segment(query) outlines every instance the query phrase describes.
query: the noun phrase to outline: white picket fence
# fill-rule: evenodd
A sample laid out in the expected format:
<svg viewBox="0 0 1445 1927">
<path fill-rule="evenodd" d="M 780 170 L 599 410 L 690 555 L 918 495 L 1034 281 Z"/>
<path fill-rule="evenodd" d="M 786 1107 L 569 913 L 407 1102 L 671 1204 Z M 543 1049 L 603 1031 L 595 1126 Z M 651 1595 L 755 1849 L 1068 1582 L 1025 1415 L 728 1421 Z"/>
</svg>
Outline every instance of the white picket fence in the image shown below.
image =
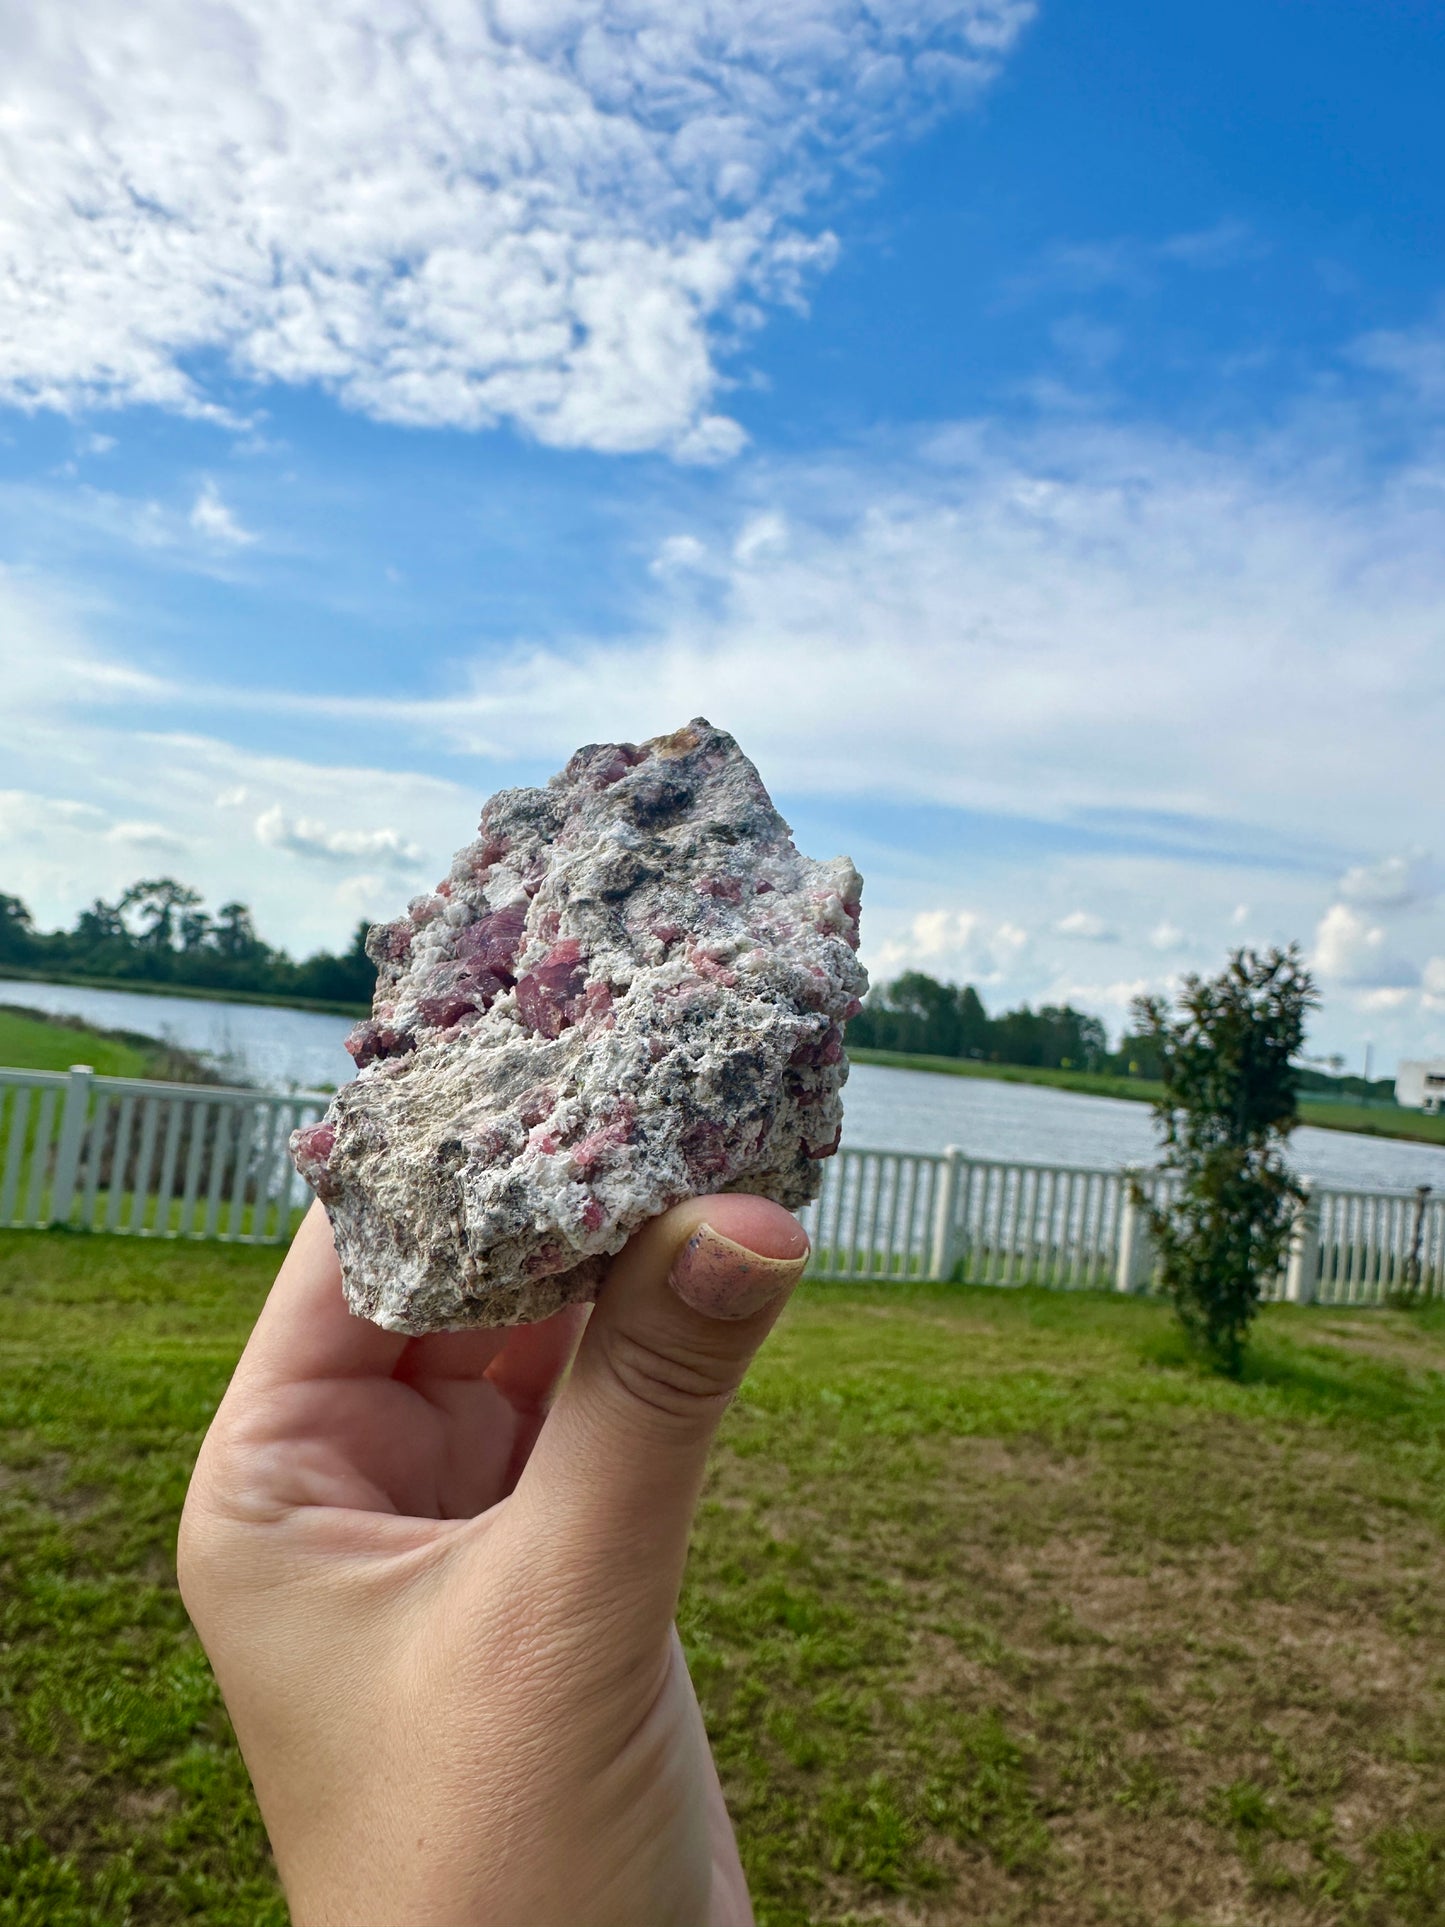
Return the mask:
<svg viewBox="0 0 1445 1927">
<path fill-rule="evenodd" d="M 285 1151 L 291 1130 L 320 1116 L 329 1099 L 321 1094 L 274 1095 L 253 1091 L 97 1076 L 81 1065 L 66 1074 L 0 1069 L 0 1229 L 60 1226 L 154 1237 L 278 1243 L 290 1237 L 297 1209 L 308 1196 Z"/>
<path fill-rule="evenodd" d="M 64 1074 L 0 1069 L 0 1228 L 71 1227 L 155 1237 L 279 1244 L 288 1238 L 307 1195 L 285 1152 L 291 1130 L 320 1116 L 329 1099 L 322 1092 L 285 1095 L 101 1077 L 82 1066 Z M 812 1275 L 843 1280 L 953 1279 L 1003 1286 L 1033 1284 L 1068 1289 L 1146 1290 L 1154 1272 L 1143 1213 L 1134 1206 L 1129 1171 L 1017 1163 L 970 1157 L 952 1146 L 939 1156 L 845 1148 L 824 1166 L 821 1196 L 801 1213 L 813 1243 Z M 1287 1267 L 1261 1286 L 1266 1297 L 1343 1304 L 1374 1304 L 1413 1280 L 1423 1293 L 1445 1295 L 1445 1194 L 1316 1188 L 1301 1213 Z M 1135 1173 L 1147 1196 L 1158 1196 L 1161 1179 L 1147 1171 Z"/>
<path fill-rule="evenodd" d="M 1031 1284 L 1068 1289 L 1148 1290 L 1155 1277 L 1145 1215 L 1134 1203 L 1130 1178 L 1137 1179 L 1146 1198 L 1162 1202 L 1164 1182 L 1156 1172 L 1029 1164 L 970 1157 L 954 1146 L 939 1156 L 857 1149 L 843 1150 L 826 1166 L 821 1196 L 801 1214 L 814 1244 L 811 1272 L 822 1277 L 853 1280 L 948 1279 L 1005 1286 Z M 1264 1298 L 1336 1304 L 1376 1304 L 1408 1284 L 1427 1295 L 1445 1295 L 1445 1194 L 1313 1188 L 1299 1216 L 1287 1263 L 1278 1275 L 1260 1283 Z"/>
</svg>

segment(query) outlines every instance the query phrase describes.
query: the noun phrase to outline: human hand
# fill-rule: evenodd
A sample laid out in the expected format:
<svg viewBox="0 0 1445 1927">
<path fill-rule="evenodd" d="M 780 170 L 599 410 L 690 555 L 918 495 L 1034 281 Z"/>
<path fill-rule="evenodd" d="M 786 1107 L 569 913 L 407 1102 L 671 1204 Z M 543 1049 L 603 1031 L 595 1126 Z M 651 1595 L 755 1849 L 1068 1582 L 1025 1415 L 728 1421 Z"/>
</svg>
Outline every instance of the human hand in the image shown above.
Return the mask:
<svg viewBox="0 0 1445 1927">
<path fill-rule="evenodd" d="M 734 1193 L 682 1204 L 645 1227 L 616 1259 L 590 1318 L 579 1306 L 536 1326 L 402 1338 L 347 1312 L 328 1223 L 318 1205 L 303 1223 L 204 1442 L 184 1509 L 178 1556 L 182 1595 L 214 1668 L 256 1791 L 296 1927 L 741 1927 L 753 1920 L 730 1823 L 673 1621 L 707 1451 L 726 1406 L 802 1269 L 808 1241 L 795 1219 L 767 1200 Z"/>
</svg>

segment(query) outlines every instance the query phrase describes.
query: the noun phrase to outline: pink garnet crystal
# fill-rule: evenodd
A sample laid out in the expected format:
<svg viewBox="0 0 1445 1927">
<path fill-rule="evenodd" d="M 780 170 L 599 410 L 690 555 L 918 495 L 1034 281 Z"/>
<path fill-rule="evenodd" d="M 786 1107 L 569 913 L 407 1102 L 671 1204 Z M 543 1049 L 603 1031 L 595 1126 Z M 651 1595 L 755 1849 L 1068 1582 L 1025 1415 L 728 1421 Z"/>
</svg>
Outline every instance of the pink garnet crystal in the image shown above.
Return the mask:
<svg viewBox="0 0 1445 1927">
<path fill-rule="evenodd" d="M 702 720 L 647 743 L 584 747 L 545 788 L 502 791 L 485 805 L 477 840 L 458 854 L 446 879 L 367 940 L 379 973 L 373 1011 L 348 1042 L 359 1069 L 322 1120 L 294 1134 L 292 1157 L 330 1214 L 351 1308 L 390 1329 L 409 1333 L 533 1321 L 594 1293 L 606 1261 L 646 1219 L 685 1197 L 714 1189 L 756 1192 L 795 1208 L 817 1195 L 820 1162 L 838 1146 L 847 1066 L 842 1030 L 867 982 L 855 955 L 861 880 L 846 857 L 819 863 L 800 856 L 753 766 L 729 736 Z"/>
</svg>

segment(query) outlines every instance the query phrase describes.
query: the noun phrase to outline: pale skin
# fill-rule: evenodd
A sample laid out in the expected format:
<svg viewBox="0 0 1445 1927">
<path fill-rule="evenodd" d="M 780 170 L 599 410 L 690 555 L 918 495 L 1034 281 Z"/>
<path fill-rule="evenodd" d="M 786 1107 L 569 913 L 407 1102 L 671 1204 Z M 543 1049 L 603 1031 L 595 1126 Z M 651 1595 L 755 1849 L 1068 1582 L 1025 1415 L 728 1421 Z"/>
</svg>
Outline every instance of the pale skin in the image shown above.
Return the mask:
<svg viewBox="0 0 1445 1927">
<path fill-rule="evenodd" d="M 721 1416 L 801 1271 L 808 1243 L 796 1220 L 764 1199 L 731 1194 L 684 1203 L 642 1229 L 615 1261 L 590 1320 L 579 1307 L 537 1326 L 404 1339 L 347 1313 L 327 1220 L 314 1208 L 288 1255 L 202 1448 L 182 1518 L 178 1558 L 182 1593 L 224 1693 L 298 1927 L 750 1927 L 753 1918 L 735 1840 L 673 1619 L 707 1454 Z"/>
</svg>

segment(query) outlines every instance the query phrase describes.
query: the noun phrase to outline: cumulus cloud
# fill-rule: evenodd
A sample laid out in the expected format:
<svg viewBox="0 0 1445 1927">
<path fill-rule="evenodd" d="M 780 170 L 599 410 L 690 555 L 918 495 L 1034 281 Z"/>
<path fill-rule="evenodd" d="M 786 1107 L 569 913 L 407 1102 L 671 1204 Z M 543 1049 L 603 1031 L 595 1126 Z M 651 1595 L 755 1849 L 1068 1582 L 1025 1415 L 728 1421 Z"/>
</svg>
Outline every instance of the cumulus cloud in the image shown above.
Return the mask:
<svg viewBox="0 0 1445 1927">
<path fill-rule="evenodd" d="M 1149 942 L 1152 948 L 1163 953 L 1175 952 L 1187 946 L 1188 939 L 1183 929 L 1166 918 L 1156 925 L 1149 935 Z"/>
<path fill-rule="evenodd" d="M 423 851 L 391 827 L 367 831 L 329 829 L 323 822 L 308 818 L 290 819 L 278 803 L 258 815 L 254 826 L 257 840 L 267 848 L 307 857 L 342 863 L 358 860 L 381 863 L 393 868 L 412 869 L 422 861 Z"/>
<path fill-rule="evenodd" d="M 1381 910 L 1409 908 L 1428 900 L 1438 893 L 1440 885 L 1439 872 L 1426 852 L 1390 856 L 1371 864 L 1352 867 L 1343 876 L 1339 885 L 1340 896 L 1350 902 Z"/>
<path fill-rule="evenodd" d="M 705 461 L 735 454 L 742 431 L 715 407 L 714 325 L 758 298 L 794 301 L 836 248 L 806 210 L 831 173 L 940 103 L 973 96 L 993 75 L 1033 12 L 1033 0 L 640 0 L 460 0 L 313 0 L 300 10 L 279 0 L 78 0 L 28 12 L 8 30 L 0 76 L 0 270 L 12 299 L 0 347 L 0 398 L 25 407 L 141 402 L 228 419 L 231 405 L 196 370 L 212 356 L 249 381 L 322 384 L 349 406 L 388 421 L 482 427 L 508 418 L 551 444 L 617 450 L 663 447 Z"/>
<path fill-rule="evenodd" d="M 1028 932 L 1008 918 L 991 918 L 973 910 L 931 909 L 915 914 L 903 933 L 887 940 L 869 957 L 870 969 L 880 982 L 906 968 L 920 968 L 936 976 L 988 985 L 1004 981 L 1029 945 Z"/>
<path fill-rule="evenodd" d="M 189 516 L 190 527 L 205 540 L 225 546 L 238 547 L 250 545 L 257 540 L 256 535 L 241 524 L 231 509 L 222 498 L 214 481 L 207 479 L 199 490 Z"/>
<path fill-rule="evenodd" d="M 1346 986 L 1354 986 L 1369 990 L 1405 990 L 1419 982 L 1419 972 L 1413 964 L 1391 953 L 1385 930 L 1345 904 L 1337 902 L 1326 911 L 1316 931 L 1313 964 L 1320 976 Z"/>
<path fill-rule="evenodd" d="M 1119 941 L 1119 932 L 1097 914 L 1080 909 L 1070 913 L 1057 921 L 1054 926 L 1055 933 L 1066 938 L 1102 943 L 1111 943 Z"/>
</svg>

